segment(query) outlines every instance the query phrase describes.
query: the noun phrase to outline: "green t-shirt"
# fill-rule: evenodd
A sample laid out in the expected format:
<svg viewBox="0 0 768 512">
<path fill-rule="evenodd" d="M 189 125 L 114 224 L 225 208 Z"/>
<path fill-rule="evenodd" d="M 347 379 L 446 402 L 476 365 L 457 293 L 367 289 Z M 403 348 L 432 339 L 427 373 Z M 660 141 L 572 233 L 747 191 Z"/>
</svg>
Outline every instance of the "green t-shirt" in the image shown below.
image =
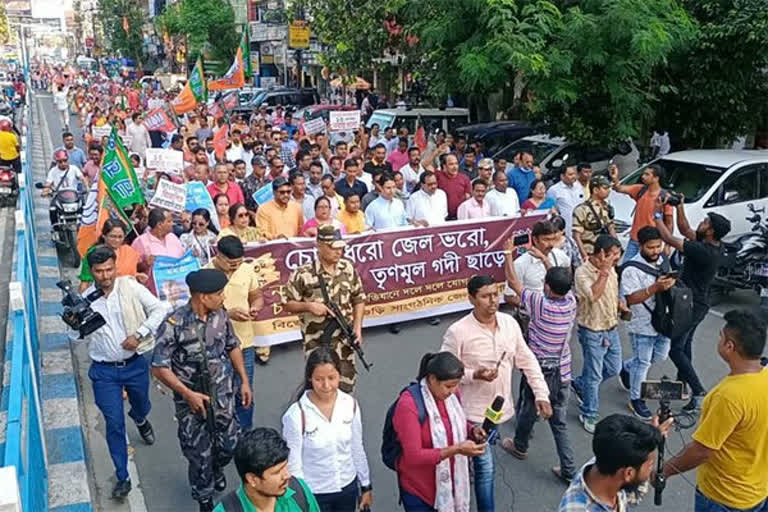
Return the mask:
<svg viewBox="0 0 768 512">
<path fill-rule="evenodd" d="M 308 511 L 303 511 L 293 498 L 295 491 L 289 487 L 286 491 L 285 494 L 277 498 L 274 512 L 320 512 L 319 506 L 311 491 L 303 480 L 296 478 L 303 489 L 305 494 L 308 507 Z M 246 495 L 242 483 L 236 491 L 244 511 L 247 512 L 260 512 L 250 501 Z M 226 511 L 222 503 L 220 503 L 215 507 L 213 512 L 233 512 L 231 511 Z"/>
</svg>

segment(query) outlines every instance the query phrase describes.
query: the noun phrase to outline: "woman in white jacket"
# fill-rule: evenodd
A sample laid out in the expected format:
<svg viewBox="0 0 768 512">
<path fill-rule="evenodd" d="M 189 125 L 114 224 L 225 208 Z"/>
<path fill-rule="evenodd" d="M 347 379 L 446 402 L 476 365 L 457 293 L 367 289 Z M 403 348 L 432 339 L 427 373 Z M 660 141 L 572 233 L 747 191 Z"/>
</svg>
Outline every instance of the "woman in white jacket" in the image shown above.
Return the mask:
<svg viewBox="0 0 768 512">
<path fill-rule="evenodd" d="M 346 512 L 369 509 L 372 503 L 372 496 L 369 467 L 363 444 L 361 414 L 357 401 L 351 395 L 339 390 L 340 361 L 336 353 L 325 347 L 320 347 L 311 353 L 306 362 L 305 379 L 296 400 L 282 417 L 283 435 L 290 449 L 288 467 L 291 474 L 305 481 L 316 498 L 322 512 Z"/>
</svg>

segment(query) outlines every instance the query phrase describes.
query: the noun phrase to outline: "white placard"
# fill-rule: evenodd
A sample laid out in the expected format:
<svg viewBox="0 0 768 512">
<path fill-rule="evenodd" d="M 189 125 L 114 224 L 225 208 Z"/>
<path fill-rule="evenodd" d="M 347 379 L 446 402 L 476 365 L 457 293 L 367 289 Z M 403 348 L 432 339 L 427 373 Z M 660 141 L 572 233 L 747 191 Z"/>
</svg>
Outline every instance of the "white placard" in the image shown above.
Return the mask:
<svg viewBox="0 0 768 512">
<path fill-rule="evenodd" d="M 171 149 L 149 148 L 146 151 L 146 161 L 145 166 L 149 169 L 158 169 L 177 173 L 181 172 L 184 167 L 183 156 L 183 152 Z"/>
<path fill-rule="evenodd" d="M 110 125 L 106 124 L 101 126 L 96 127 L 92 127 L 92 136 L 100 141 L 102 137 L 108 136 L 111 134 L 112 128 Z"/>
<path fill-rule="evenodd" d="M 186 186 L 182 184 L 177 184 L 165 179 L 163 179 L 158 182 L 155 193 L 149 204 L 151 206 L 164 208 L 174 212 L 183 212 L 186 204 Z"/>
<path fill-rule="evenodd" d="M 329 123 L 331 131 L 355 131 L 359 129 L 361 122 L 361 113 L 358 109 L 357 111 L 330 111 L 330 121 Z"/>
<path fill-rule="evenodd" d="M 312 135 L 324 132 L 326 127 L 324 119 L 320 117 L 303 123 L 303 128 L 306 135 Z"/>
</svg>

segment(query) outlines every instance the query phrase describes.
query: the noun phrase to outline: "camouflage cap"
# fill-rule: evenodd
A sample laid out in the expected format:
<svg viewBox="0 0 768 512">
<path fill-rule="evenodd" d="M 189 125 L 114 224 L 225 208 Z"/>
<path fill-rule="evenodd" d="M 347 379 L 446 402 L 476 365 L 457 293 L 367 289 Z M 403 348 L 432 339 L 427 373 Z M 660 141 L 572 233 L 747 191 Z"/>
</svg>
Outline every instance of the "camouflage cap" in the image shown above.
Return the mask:
<svg viewBox="0 0 768 512">
<path fill-rule="evenodd" d="M 345 243 L 342 238 L 341 232 L 332 225 L 326 225 L 324 226 L 320 226 L 317 231 L 317 235 L 316 239 L 318 243 L 323 243 L 331 245 L 331 247 L 337 249 L 345 247 Z"/>
<path fill-rule="evenodd" d="M 611 183 L 610 179 L 606 176 L 602 174 L 593 175 L 590 181 L 590 187 L 610 187 Z"/>
</svg>

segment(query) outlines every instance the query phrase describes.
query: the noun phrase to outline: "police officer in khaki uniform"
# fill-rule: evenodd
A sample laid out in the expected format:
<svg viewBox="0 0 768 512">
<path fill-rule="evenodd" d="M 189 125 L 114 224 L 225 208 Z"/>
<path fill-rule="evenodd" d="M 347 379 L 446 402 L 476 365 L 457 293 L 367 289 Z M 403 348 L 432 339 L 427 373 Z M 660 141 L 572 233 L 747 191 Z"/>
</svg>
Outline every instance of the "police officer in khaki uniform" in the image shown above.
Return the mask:
<svg viewBox="0 0 768 512">
<path fill-rule="evenodd" d="M 305 356 L 323 344 L 327 345 L 338 354 L 341 360 L 341 376 L 340 389 L 347 393 L 353 393 L 356 378 L 355 353 L 343 336 L 337 320 L 325 304 L 322 288 L 324 282 L 329 299 L 339 307 L 347 323 L 351 326 L 362 344 L 362 326 L 365 303 L 365 295 L 360 277 L 349 260 L 342 258 L 345 244 L 339 231 L 332 226 L 323 226 L 317 229 L 317 261 L 301 266 L 294 271 L 286 285 L 283 298 L 284 309 L 288 312 L 298 314 L 300 319 Z"/>
<path fill-rule="evenodd" d="M 614 212 L 612 206 L 607 201 L 611 188 L 611 181 L 604 175 L 593 175 L 589 183 L 590 194 L 589 199 L 574 208 L 572 230 L 573 238 L 579 250 L 582 262 L 587 260 L 589 256 L 593 254 L 594 243 L 599 235 L 606 234 L 616 237 L 614 222 Z"/>
<path fill-rule="evenodd" d="M 157 334 L 152 363 L 152 374 L 173 391 L 179 438 L 182 451 L 189 464 L 188 472 L 193 498 L 199 502 L 201 512 L 210 512 L 213 508 L 213 494 L 227 489 L 223 469 L 230 461 L 239 437 L 239 425 L 235 418 L 235 391 L 233 387 L 233 366 L 240 378 L 240 394 L 244 408 L 250 405 L 252 396 L 239 343 L 227 314 L 223 307 L 223 290 L 227 283 L 227 277 L 223 272 L 213 269 L 203 269 L 189 274 L 186 279 L 191 295 L 189 302 L 172 312 L 161 325 Z M 203 394 L 202 372 L 208 367 L 210 394 Z M 206 418 L 212 409 L 215 421 L 212 436 Z"/>
</svg>

